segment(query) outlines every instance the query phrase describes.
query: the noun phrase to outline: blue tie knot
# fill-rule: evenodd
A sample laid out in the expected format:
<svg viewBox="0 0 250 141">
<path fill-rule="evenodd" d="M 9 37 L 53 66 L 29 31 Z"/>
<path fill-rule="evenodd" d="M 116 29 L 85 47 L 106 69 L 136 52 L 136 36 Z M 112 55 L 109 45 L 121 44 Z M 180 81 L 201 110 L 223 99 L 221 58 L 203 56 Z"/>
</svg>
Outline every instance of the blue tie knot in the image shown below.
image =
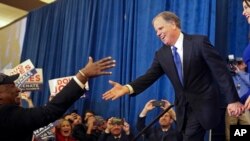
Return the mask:
<svg viewBox="0 0 250 141">
<path fill-rule="evenodd" d="M 174 46 L 172 46 L 173 51 L 176 52 L 177 52 L 177 48 Z"/>
</svg>

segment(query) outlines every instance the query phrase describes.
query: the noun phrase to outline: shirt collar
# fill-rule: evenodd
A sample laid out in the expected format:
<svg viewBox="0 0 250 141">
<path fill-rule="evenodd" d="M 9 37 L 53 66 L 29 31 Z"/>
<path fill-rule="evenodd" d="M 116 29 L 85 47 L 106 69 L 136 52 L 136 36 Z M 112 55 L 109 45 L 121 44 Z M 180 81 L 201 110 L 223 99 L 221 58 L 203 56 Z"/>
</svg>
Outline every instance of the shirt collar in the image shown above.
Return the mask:
<svg viewBox="0 0 250 141">
<path fill-rule="evenodd" d="M 114 136 L 115 139 L 118 139 L 116 138 L 120 139 L 121 138 L 121 134 L 118 136 Z"/>
<path fill-rule="evenodd" d="M 166 128 L 162 128 L 163 133 L 164 132 L 166 132 L 170 129 Z"/>
<path fill-rule="evenodd" d="M 180 34 L 175 44 L 173 45 L 180 51 L 184 50 L 183 49 L 183 44 L 184 36 L 182 32 L 180 32 Z"/>
</svg>

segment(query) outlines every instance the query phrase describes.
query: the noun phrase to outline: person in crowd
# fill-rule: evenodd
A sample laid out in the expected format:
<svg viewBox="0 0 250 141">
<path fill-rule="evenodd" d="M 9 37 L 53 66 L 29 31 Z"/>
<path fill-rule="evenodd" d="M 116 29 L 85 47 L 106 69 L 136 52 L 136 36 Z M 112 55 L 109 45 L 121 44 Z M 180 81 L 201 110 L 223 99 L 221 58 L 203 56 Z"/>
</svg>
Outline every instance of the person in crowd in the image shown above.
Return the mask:
<svg viewBox="0 0 250 141">
<path fill-rule="evenodd" d="M 94 116 L 95 116 L 95 112 L 91 110 L 86 110 L 83 115 L 82 118 L 83 116 L 83 123 L 86 123 L 88 118 Z"/>
<path fill-rule="evenodd" d="M 243 0 L 243 4 L 242 2 L 243 8 L 243 13 L 242 13 L 246 18 L 249 25 L 250 23 L 250 0 Z M 247 72 L 250 73 L 250 42 L 247 47 L 245 49 L 243 53 L 243 59 L 245 63 L 248 67 L 247 68 Z M 245 108 L 249 110 L 250 110 L 250 96 L 249 96 L 246 101 L 244 105 Z M 250 91 L 247 92 L 250 93 Z"/>
<path fill-rule="evenodd" d="M 100 116 L 94 115 L 96 116 L 91 116 L 87 118 L 87 121 L 85 125 L 87 130 L 86 131 L 86 136 L 88 140 L 89 141 L 98 141 L 98 139 L 102 133 L 103 133 L 107 126 L 106 126 L 105 122 L 106 123 L 104 119 Z M 103 129 L 104 127 L 105 129 Z"/>
<path fill-rule="evenodd" d="M 58 125 L 56 125 L 55 130 L 55 135 L 56 141 L 76 141 L 72 136 L 72 127 L 73 129 L 72 123 L 68 120 L 64 118 L 60 119 L 59 118 Z"/>
<path fill-rule="evenodd" d="M 153 19 L 152 23 L 157 35 L 164 44 L 160 49 L 156 51 L 151 67 L 147 71 L 146 73 L 127 85 L 122 85 L 116 82 L 109 80 L 110 84 L 114 87 L 103 94 L 103 99 L 107 100 L 111 99 L 114 100 L 126 94 L 130 94 L 137 95 L 145 90 L 164 74 L 169 78 L 175 91 L 175 108 L 177 119 L 177 129 L 182 132 L 184 141 L 199 141 L 204 140 L 206 130 L 216 127 L 220 121 L 218 117 L 213 115 L 219 115 L 221 111 L 219 107 L 220 103 L 219 98 L 221 93 L 225 94 L 227 104 L 227 110 L 230 116 L 239 116 L 244 111 L 244 107 L 240 102 L 231 76 L 227 68 L 226 63 L 212 45 L 207 36 L 199 35 L 190 35 L 182 32 L 180 20 L 173 12 L 165 11 L 160 13 Z"/>
<path fill-rule="evenodd" d="M 32 137 L 32 132 L 38 128 L 45 126 L 54 121 L 60 118 L 69 107 L 78 99 L 79 99 L 84 92 L 84 84 L 90 79 L 96 77 L 100 75 L 109 75 L 112 73 L 105 70 L 115 67 L 115 61 L 111 57 L 107 57 L 94 62 L 90 56 L 88 63 L 81 69 L 79 71 L 67 85 L 49 102 L 45 106 L 41 107 L 27 108 L 23 108 L 19 106 L 20 100 L 16 100 L 20 91 L 15 85 L 14 82 L 18 77 L 18 75 L 14 75 L 10 76 L 0 73 L 0 133 L 0 140 L 7 141 L 30 141 Z M 15 134 L 13 137 L 13 132 Z"/>
<path fill-rule="evenodd" d="M 17 103 L 19 106 L 27 108 L 31 108 L 34 107 L 32 99 L 30 97 L 30 92 L 26 91 L 28 92 L 24 92 L 20 93 L 19 94 L 16 99 Z M 19 104 L 18 103 L 18 101 L 20 101 Z"/>
<path fill-rule="evenodd" d="M 236 64 L 232 64 L 233 66 L 232 68 L 231 66 L 232 75 L 236 89 L 237 89 L 237 91 L 242 103 L 244 104 L 249 95 L 248 91 L 250 90 L 250 74 L 246 72 L 246 69 L 247 67 L 242 58 L 236 58 L 235 63 L 236 61 Z M 225 125 L 226 141 L 230 141 L 230 125 L 238 125 L 236 124 L 243 125 L 250 125 L 250 112 L 249 110 L 245 110 L 245 112 L 241 115 L 239 117 L 235 117 L 229 116 L 227 112 L 226 111 L 225 121 Z"/>
<path fill-rule="evenodd" d="M 159 123 L 160 127 L 158 128 L 154 128 L 152 127 L 147 130 L 146 131 L 144 134 L 146 141 L 169 141 L 166 139 L 171 139 L 171 141 L 182 141 L 182 137 L 181 135 L 172 125 L 175 123 L 176 117 L 175 111 L 171 108 L 171 109 L 164 114 L 164 115 L 159 118 Z M 136 127 L 139 131 L 143 130 L 146 126 L 145 123 L 146 117 L 148 112 L 156 108 L 156 106 L 160 106 L 164 111 L 170 104 L 167 100 L 163 100 L 161 101 L 165 103 L 162 105 L 156 105 L 154 104 L 155 100 L 149 100 L 145 105 L 138 118 Z"/>
<path fill-rule="evenodd" d="M 132 141 L 133 137 L 133 134 L 131 133 L 129 124 L 123 119 L 115 117 L 112 117 L 108 119 L 107 124 L 107 128 L 106 128 L 104 133 L 100 135 L 98 141 Z"/>
<path fill-rule="evenodd" d="M 73 111 L 69 114 L 65 115 L 65 117 L 64 118 L 70 121 L 73 127 L 77 125 L 82 123 L 82 119 L 80 115 L 76 113 L 78 112 L 77 111 Z"/>
<path fill-rule="evenodd" d="M 30 93 L 32 92 L 22 92 L 24 93 L 20 93 L 19 96 L 21 99 L 21 106 L 24 106 L 22 105 L 24 101 L 25 102 L 27 103 L 27 108 L 33 108 L 34 106 L 33 102 L 30 96 Z"/>
<path fill-rule="evenodd" d="M 99 137 L 103 132 L 104 134 L 104 132 L 107 127 L 107 121 L 101 116 L 97 116 L 99 115 L 95 116 L 95 120 L 96 119 L 94 123 L 94 125 L 96 129 L 95 130 L 95 134 Z"/>
<path fill-rule="evenodd" d="M 76 139 L 80 141 L 97 141 L 100 134 L 98 133 L 100 132 L 96 132 L 98 127 L 97 128 L 97 124 L 95 124 L 97 121 L 96 117 L 93 111 L 88 110 L 88 111 L 85 112 L 84 116 L 83 120 L 84 118 L 84 123 L 80 123 L 76 125 L 73 127 L 73 131 L 72 136 Z"/>
</svg>

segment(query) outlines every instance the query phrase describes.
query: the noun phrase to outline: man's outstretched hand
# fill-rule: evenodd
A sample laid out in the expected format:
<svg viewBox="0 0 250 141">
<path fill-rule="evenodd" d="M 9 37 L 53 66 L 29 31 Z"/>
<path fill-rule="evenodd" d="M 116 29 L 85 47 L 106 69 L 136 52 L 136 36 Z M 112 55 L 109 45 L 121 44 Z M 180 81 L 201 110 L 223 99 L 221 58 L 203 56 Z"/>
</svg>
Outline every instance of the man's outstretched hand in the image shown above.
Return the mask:
<svg viewBox="0 0 250 141">
<path fill-rule="evenodd" d="M 104 93 L 102 97 L 103 97 L 104 100 L 114 100 L 124 95 L 129 93 L 129 89 L 125 86 L 123 86 L 120 84 L 116 82 L 109 80 L 109 83 L 114 87 Z"/>
</svg>

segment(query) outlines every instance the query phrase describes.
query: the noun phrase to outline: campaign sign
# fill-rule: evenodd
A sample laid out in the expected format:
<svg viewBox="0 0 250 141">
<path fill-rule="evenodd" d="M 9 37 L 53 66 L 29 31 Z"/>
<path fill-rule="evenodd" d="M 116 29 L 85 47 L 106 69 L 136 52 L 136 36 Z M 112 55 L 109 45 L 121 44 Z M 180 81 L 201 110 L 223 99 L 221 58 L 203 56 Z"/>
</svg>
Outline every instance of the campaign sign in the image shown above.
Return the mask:
<svg viewBox="0 0 250 141">
<path fill-rule="evenodd" d="M 66 86 L 73 77 L 74 76 L 67 76 L 69 77 L 64 77 L 55 79 L 49 80 L 49 85 L 50 91 L 52 96 L 54 96 L 60 92 L 64 87 L 65 86 Z M 89 89 L 88 82 L 86 82 L 85 85 L 85 89 L 87 90 Z"/>
<path fill-rule="evenodd" d="M 42 86 L 43 82 L 43 72 L 41 68 L 37 68 L 35 69 L 37 73 L 33 74 L 34 75 L 29 75 L 29 76 L 27 79 L 26 76 L 21 76 L 22 78 L 25 77 L 24 79 L 26 79 L 25 81 L 20 84 L 19 83 L 19 88 L 23 91 L 33 91 L 40 90 Z M 5 74 L 6 74 L 10 75 L 12 71 L 12 69 L 6 69 L 4 70 Z M 20 77 L 19 75 L 19 79 L 21 79 Z"/>
<path fill-rule="evenodd" d="M 249 141 L 250 137 L 250 125 L 230 125 L 230 140 L 233 141 Z"/>
<path fill-rule="evenodd" d="M 14 82 L 17 87 L 20 88 L 21 86 L 25 81 L 36 73 L 38 72 L 36 70 L 30 59 L 27 60 L 18 65 L 12 69 L 8 70 L 4 70 L 4 73 L 8 75 L 13 75 L 19 73 L 20 75 L 18 79 Z"/>
<path fill-rule="evenodd" d="M 54 96 L 62 90 L 64 86 L 66 86 L 72 78 L 72 76 L 67 76 L 69 77 L 64 77 L 55 79 L 49 80 L 49 85 L 50 91 L 52 96 Z"/>
<path fill-rule="evenodd" d="M 12 71 L 7 74 L 9 75 L 13 75 L 19 73 L 21 75 L 23 75 L 27 73 L 28 72 L 32 71 L 34 68 L 35 70 L 35 68 L 30 59 L 27 59 L 27 60 L 18 65 L 12 69 L 10 70 Z"/>
<path fill-rule="evenodd" d="M 41 141 L 47 141 L 48 139 L 55 138 L 55 136 L 52 132 L 52 127 L 53 129 L 54 125 L 53 123 L 48 124 L 50 125 L 45 126 L 34 131 L 33 134 L 36 140 Z"/>
<path fill-rule="evenodd" d="M 42 69 L 38 68 L 36 68 L 37 73 L 29 77 L 20 87 L 20 89 L 24 90 L 25 91 L 33 91 L 40 90 L 42 86 L 43 82 L 43 73 Z"/>
</svg>

